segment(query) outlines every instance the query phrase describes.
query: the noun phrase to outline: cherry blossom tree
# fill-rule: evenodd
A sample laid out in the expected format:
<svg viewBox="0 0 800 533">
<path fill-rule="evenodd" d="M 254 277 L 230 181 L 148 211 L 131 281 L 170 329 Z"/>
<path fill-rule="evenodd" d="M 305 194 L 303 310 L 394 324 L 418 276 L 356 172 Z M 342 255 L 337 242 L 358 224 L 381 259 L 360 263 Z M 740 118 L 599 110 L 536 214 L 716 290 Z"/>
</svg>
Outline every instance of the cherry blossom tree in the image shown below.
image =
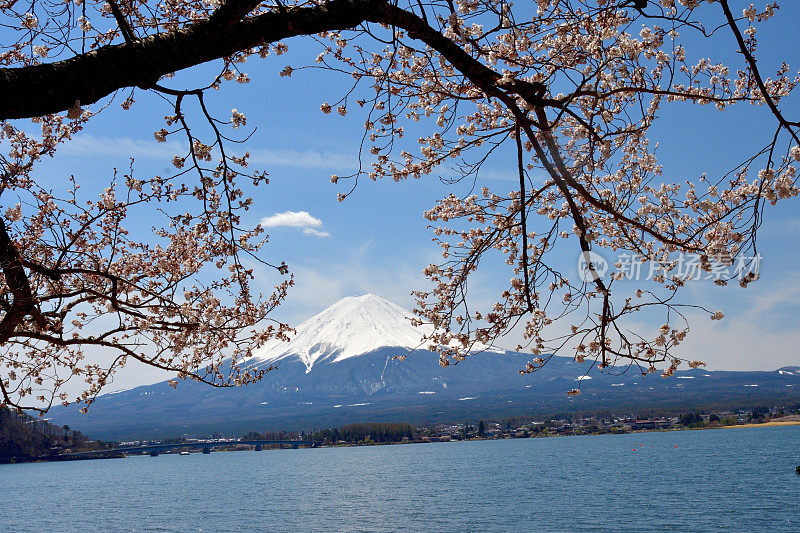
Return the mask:
<svg viewBox="0 0 800 533">
<path fill-rule="evenodd" d="M 442 262 L 424 269 L 432 288 L 416 292 L 418 319 L 436 326 L 427 341 L 445 367 L 520 327 L 532 360 L 522 372 L 536 372 L 557 352 L 606 366 L 635 364 L 645 374 L 667 361 L 670 376 L 683 360 L 674 353 L 690 326 L 676 297 L 690 279 L 676 270 L 678 253 L 695 253 L 704 271 L 756 253 L 757 233 L 765 206 L 797 195 L 798 127 L 780 108 L 800 79 L 785 62 L 769 75 L 758 68 L 757 28 L 780 13 L 777 2 L 735 7 L 727 0 L 542 0 L 517 4 L 503 0 L 329 0 L 259 2 L 255 0 L 4 1 L 0 77 L 1 158 L 0 281 L 0 404 L 44 410 L 55 401 L 71 401 L 63 389 L 71 378 L 87 382 L 78 400 L 89 405 L 123 363 L 134 360 L 217 386 L 237 386 L 259 379 L 263 372 L 247 365 L 252 350 L 271 337 L 285 338 L 289 327 L 268 318 L 293 283 L 285 265 L 266 262 L 261 249 L 266 240 L 260 228 L 243 226 L 241 215 L 253 205 L 242 184 L 267 185 L 266 171 L 250 169 L 249 154 L 237 149 L 247 118 L 235 108 L 229 117 L 213 116 L 205 102 L 231 83 L 249 83 L 242 65 L 249 60 L 277 61 L 293 38 L 317 42 L 321 53 L 309 65 L 285 65 L 282 77 L 307 67 L 339 72 L 354 83 L 343 95 L 321 95 L 321 112 L 361 117 L 351 126 L 364 132 L 357 172 L 330 180 L 347 186 L 338 198 L 344 201 L 360 178 L 404 180 L 436 175 L 475 182 L 478 193 L 444 198 L 426 213 L 443 254 Z M 135 109 L 137 93 L 153 92 L 170 101 L 171 115 L 153 125 L 155 143 L 182 138 L 186 151 L 174 154 L 172 176 L 141 176 L 127 163 L 98 197 L 84 197 L 78 176 L 61 192 L 37 179 L 38 165 L 113 104 Z M 729 173 L 686 180 L 674 177 L 660 165 L 649 131 L 666 107 L 695 104 L 723 112 L 740 105 L 757 105 L 774 125 L 774 138 L 729 164 Z M 599 249 L 629 253 L 660 266 L 654 278 L 636 285 L 600 275 L 590 254 Z M 496 256 L 506 261 L 510 280 L 489 309 L 473 309 L 467 288 L 480 264 Z M 508 192 L 478 184 L 489 157 L 505 157 L 515 165 L 518 185 Z M 210 62 L 220 67 L 206 85 L 188 89 L 171 87 L 172 73 Z M 264 262 L 285 277 L 269 295 L 259 295 L 251 287 L 254 261 Z M 566 246 L 583 255 L 588 269 L 582 280 L 559 271 L 553 254 Z M 125 225 L 138 210 L 158 214 L 163 220 L 148 240 Z M 722 36 L 729 41 L 735 65 L 707 58 L 703 43 Z M 664 314 L 656 333 L 628 329 L 628 319 L 638 313 Z M 87 362 L 84 351 L 93 345 L 117 354 L 110 365 Z M 758 278 L 755 269 L 738 280 L 744 287 Z M 714 320 L 723 313 L 699 308 Z M 209 134 L 196 133 L 198 119 Z"/>
</svg>

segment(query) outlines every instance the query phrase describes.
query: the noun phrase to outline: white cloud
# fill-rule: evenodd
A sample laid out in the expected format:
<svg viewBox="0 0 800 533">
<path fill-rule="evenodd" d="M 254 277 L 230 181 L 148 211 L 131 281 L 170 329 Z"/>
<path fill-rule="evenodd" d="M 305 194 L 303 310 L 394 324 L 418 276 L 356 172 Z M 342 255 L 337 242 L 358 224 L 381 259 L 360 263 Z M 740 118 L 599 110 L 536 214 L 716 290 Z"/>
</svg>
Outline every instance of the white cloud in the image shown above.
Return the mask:
<svg viewBox="0 0 800 533">
<path fill-rule="evenodd" d="M 302 230 L 305 235 L 310 235 L 322 238 L 328 237 L 331 235 L 326 231 L 322 231 L 311 228 L 306 228 Z"/>
<path fill-rule="evenodd" d="M 83 157 L 87 156 L 98 157 L 134 157 L 138 159 L 170 159 L 174 155 L 186 152 L 186 145 L 175 141 L 169 141 L 165 143 L 157 143 L 155 139 L 147 140 L 124 137 L 99 137 L 88 134 L 80 134 L 58 148 L 60 154 Z"/>
<path fill-rule="evenodd" d="M 800 332 L 773 326 L 766 320 L 761 320 L 756 316 L 733 316 L 727 324 L 728 317 L 718 322 L 709 320 L 707 315 L 698 313 L 687 316 L 690 322 L 691 332 L 682 346 L 678 355 L 690 359 L 698 359 L 707 363 L 710 370 L 751 370 L 772 371 L 782 366 L 796 365 L 798 360 L 797 347 L 800 343 Z"/>
<path fill-rule="evenodd" d="M 752 306 L 749 310 L 753 316 L 759 316 L 765 313 L 778 310 L 781 311 L 800 305 L 800 286 L 792 284 L 786 284 L 782 283 L 776 286 L 764 288 L 760 291 L 752 298 L 753 302 Z"/>
<path fill-rule="evenodd" d="M 286 260 L 295 280 L 295 286 L 291 288 L 285 304 L 280 307 L 275 317 L 296 325 L 344 297 L 369 293 L 377 294 L 397 304 L 410 309 L 415 303 L 410 291 L 426 288 L 425 282 L 421 272 L 424 262 L 416 260 L 386 262 L 379 250 L 374 248 L 372 241 L 367 241 L 358 246 L 350 247 L 343 257 L 336 260 L 313 261 L 311 257 L 312 262 L 298 262 Z M 283 278 L 261 264 L 247 264 L 256 271 L 256 278 L 263 289 L 269 289 Z"/>
<path fill-rule="evenodd" d="M 787 236 L 793 236 L 800 233 L 800 217 L 790 216 L 769 221 L 765 224 L 765 228 L 761 230 L 762 234 L 766 232 L 774 235 Z"/>
<path fill-rule="evenodd" d="M 282 213 L 277 213 L 269 217 L 266 217 L 261 220 L 261 227 L 287 227 L 310 228 L 322 226 L 322 221 L 306 211 L 287 211 Z"/>
<path fill-rule="evenodd" d="M 689 285 L 688 290 L 680 294 L 675 303 L 703 305 L 712 311 L 719 309 L 725 313 L 725 319 L 717 321 L 711 320 L 708 313 L 683 309 L 690 330 L 686 340 L 670 352 L 679 358 L 705 361 L 709 370 L 726 370 L 771 371 L 784 366 L 796 366 L 800 360 L 800 330 L 796 326 L 795 318 L 800 301 L 800 287 L 783 282 L 770 285 L 758 282 L 745 289 L 735 286 L 724 287 L 698 282 Z M 637 333 L 645 338 L 655 338 L 663 317 L 662 310 L 653 308 L 651 312 L 640 313 L 618 324 L 621 330 Z M 550 327 L 547 337 L 554 338 L 569 334 L 569 317 L 565 322 L 557 321 Z M 524 323 L 520 323 L 504 340 L 507 347 L 523 342 Z M 575 343 L 566 345 L 559 355 L 571 356 L 574 348 Z M 682 320 L 673 315 L 672 327 L 684 326 Z M 655 366 L 664 369 L 667 365 L 661 363 Z M 618 293 L 625 294 L 621 287 Z"/>
<path fill-rule="evenodd" d="M 152 139 L 138 139 L 127 137 L 106 137 L 81 134 L 61 146 L 58 151 L 66 155 L 82 157 L 90 156 L 97 157 L 134 157 L 138 159 L 171 159 L 173 155 L 187 153 L 187 145 L 177 140 L 171 140 L 161 144 Z M 257 165 L 309 169 L 322 169 L 326 170 L 341 169 L 354 170 L 359 166 L 355 154 L 310 150 L 299 151 L 292 149 L 260 149 L 251 147 L 246 150 L 251 153 L 250 162 Z M 243 147 L 240 152 L 246 151 Z"/>
<path fill-rule="evenodd" d="M 250 151 L 251 155 L 250 161 L 255 164 L 269 166 L 280 166 L 309 169 L 323 169 L 329 171 L 333 169 L 343 169 L 354 170 L 359 166 L 354 154 L 347 154 L 309 150 L 304 151 L 288 150 L 257 149 Z"/>
<path fill-rule="evenodd" d="M 265 217 L 261 220 L 260 225 L 265 228 L 276 227 L 285 227 L 302 228 L 304 234 L 323 238 L 331 236 L 328 232 L 315 228 L 320 228 L 324 225 L 321 220 L 311 215 L 306 211 L 288 211 L 281 213 L 277 213 L 269 217 Z"/>
</svg>

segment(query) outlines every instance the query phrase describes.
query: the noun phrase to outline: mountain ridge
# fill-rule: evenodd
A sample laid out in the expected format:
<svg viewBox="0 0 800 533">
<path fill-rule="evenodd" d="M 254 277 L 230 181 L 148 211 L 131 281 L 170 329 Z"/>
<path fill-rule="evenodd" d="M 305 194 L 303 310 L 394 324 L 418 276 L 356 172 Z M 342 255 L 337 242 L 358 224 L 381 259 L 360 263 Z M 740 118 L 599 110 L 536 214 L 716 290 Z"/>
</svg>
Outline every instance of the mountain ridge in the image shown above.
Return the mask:
<svg viewBox="0 0 800 533">
<path fill-rule="evenodd" d="M 521 416 L 540 416 L 559 412 L 605 410 L 695 409 L 704 406 L 753 405 L 757 403 L 800 402 L 800 367 L 787 367 L 767 372 L 710 371 L 695 369 L 676 372 L 674 377 L 666 380 L 654 375 L 644 376 L 634 369 L 621 375 L 600 372 L 588 362 L 578 363 L 571 358 L 553 357 L 543 369 L 533 374 L 518 374 L 530 359 L 530 354 L 493 349 L 472 354 L 461 363 L 442 368 L 435 353 L 414 347 L 421 329 L 410 325 L 410 312 L 373 294 L 345 299 L 301 324 L 291 341 L 269 346 L 255 355 L 254 364 L 277 365 L 258 382 L 244 387 L 217 389 L 184 380 L 174 390 L 166 381 L 100 396 L 84 416 L 75 406 L 54 408 L 51 413 L 57 424 L 68 424 L 102 438 L 164 438 L 186 433 L 203 434 L 226 431 L 232 434 L 264 429 L 311 430 L 354 422 L 399 421 L 420 424 Z M 568 397 L 565 392 L 580 385 L 581 395 Z"/>
</svg>

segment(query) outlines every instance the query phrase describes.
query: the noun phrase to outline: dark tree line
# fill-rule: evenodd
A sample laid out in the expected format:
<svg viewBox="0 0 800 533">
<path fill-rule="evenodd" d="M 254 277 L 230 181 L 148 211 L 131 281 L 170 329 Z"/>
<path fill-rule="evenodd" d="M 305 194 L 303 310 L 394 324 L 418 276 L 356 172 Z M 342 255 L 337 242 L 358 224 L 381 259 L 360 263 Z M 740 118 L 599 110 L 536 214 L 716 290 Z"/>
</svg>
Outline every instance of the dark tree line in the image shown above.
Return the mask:
<svg viewBox="0 0 800 533">
<path fill-rule="evenodd" d="M 348 443 L 371 442 L 401 442 L 404 438 L 413 439 L 415 427 L 409 424 L 399 423 L 358 423 L 346 425 L 340 428 L 325 429 L 312 433 L 309 438 L 317 441 L 333 443 L 343 441 Z"/>
<path fill-rule="evenodd" d="M 244 435 L 242 439 L 247 440 L 256 441 L 259 440 L 292 440 L 296 438 L 303 438 L 304 433 L 289 432 L 281 430 L 282 431 L 260 432 L 251 431 Z"/>
<path fill-rule="evenodd" d="M 67 426 L 60 427 L 27 415 L 17 413 L 5 407 L 0 407 L 0 458 L 7 458 L 11 457 L 24 458 L 37 457 L 51 454 L 56 450 L 68 448 L 75 450 L 83 450 L 103 446 L 102 441 L 92 441 L 79 431 L 72 430 Z"/>
</svg>

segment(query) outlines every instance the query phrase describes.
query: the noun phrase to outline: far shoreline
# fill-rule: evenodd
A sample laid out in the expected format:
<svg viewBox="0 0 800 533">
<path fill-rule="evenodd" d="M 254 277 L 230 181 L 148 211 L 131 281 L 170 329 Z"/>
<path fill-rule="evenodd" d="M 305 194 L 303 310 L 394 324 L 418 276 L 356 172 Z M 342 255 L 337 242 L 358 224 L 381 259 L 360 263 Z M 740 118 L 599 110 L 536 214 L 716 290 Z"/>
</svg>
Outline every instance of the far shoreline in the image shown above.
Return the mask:
<svg viewBox="0 0 800 533">
<path fill-rule="evenodd" d="M 773 421 L 761 423 L 751 423 L 710 427 L 689 427 L 666 429 L 647 429 L 635 430 L 624 433 L 598 433 L 582 435 L 571 435 L 555 434 L 531 436 L 524 438 L 545 438 L 579 436 L 632 435 L 647 433 L 661 433 L 687 431 L 741 428 L 783 427 L 800 425 L 800 420 L 793 420 L 789 421 Z M 120 454 L 122 455 L 104 456 L 69 457 L 58 455 L 25 458 L 17 457 L 11 458 L 7 461 L 0 460 L 0 464 L 9 464 L 55 462 L 67 461 L 133 457 L 139 457 L 141 454 Z M 376 446 L 412 444 L 432 444 L 446 442 L 469 442 L 489 440 L 512 440 L 510 439 L 497 439 L 484 437 L 443 441 L 436 440 L 400 442 L 378 442 L 366 444 L 357 443 L 335 444 L 321 444 L 311 448 L 326 448 Z M 246 450 L 216 450 L 214 453 L 242 451 Z M 98 450 L 98 452 L 108 452 L 115 453 L 115 449 L 111 448 L 107 450 Z M 170 455 L 173 453 L 166 453 L 163 455 Z M 293 441 L 285 441 L 289 444 Z"/>
<path fill-rule="evenodd" d="M 776 421 L 760 423 L 751 423 L 735 425 L 725 426 L 721 426 L 721 428 L 746 428 L 769 427 L 789 426 L 796 425 L 800 425 L 800 420 L 793 421 Z"/>
</svg>

